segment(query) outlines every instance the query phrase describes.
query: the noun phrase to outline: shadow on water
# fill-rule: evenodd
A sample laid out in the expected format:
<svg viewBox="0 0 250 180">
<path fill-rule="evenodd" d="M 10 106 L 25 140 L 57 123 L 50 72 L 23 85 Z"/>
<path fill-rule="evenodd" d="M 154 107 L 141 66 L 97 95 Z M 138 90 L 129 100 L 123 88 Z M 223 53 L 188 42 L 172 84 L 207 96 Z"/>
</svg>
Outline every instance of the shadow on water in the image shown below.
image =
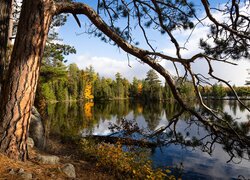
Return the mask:
<svg viewBox="0 0 250 180">
<path fill-rule="evenodd" d="M 134 120 L 140 128 L 156 133 L 153 139 L 161 143 L 162 146 L 154 149 L 151 154 L 151 158 L 155 167 L 170 167 L 175 174 L 182 176 L 182 179 L 236 179 L 241 177 L 241 175 L 247 179 L 250 178 L 250 163 L 249 159 L 250 151 L 249 139 L 243 144 L 244 139 L 238 139 L 228 132 L 223 130 L 224 126 L 221 126 L 222 131 L 220 132 L 199 122 L 188 113 L 183 112 L 177 121 L 169 120 L 177 114 L 180 108 L 174 103 L 161 102 L 144 104 L 140 102 L 120 101 L 111 101 L 109 102 L 96 103 L 90 102 L 85 103 L 77 102 L 49 104 L 47 108 L 48 119 L 46 126 L 48 136 L 54 134 L 59 135 L 63 138 L 74 137 L 81 135 L 105 135 L 110 134 L 110 123 L 119 125 L 122 119 Z M 233 126 L 241 132 L 248 138 L 250 134 L 250 114 L 246 111 L 234 100 L 218 101 L 212 101 L 206 102 L 215 109 L 226 112 L 227 125 Z M 206 112 L 197 106 L 197 110 L 206 115 Z M 249 105 L 250 101 L 245 101 Z"/>
</svg>

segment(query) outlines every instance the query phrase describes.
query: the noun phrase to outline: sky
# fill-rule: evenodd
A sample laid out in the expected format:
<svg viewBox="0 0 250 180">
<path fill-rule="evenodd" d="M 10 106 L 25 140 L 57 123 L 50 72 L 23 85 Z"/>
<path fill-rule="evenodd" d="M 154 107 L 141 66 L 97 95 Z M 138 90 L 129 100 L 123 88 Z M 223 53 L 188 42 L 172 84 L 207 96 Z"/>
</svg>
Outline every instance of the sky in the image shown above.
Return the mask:
<svg viewBox="0 0 250 180">
<path fill-rule="evenodd" d="M 86 33 L 89 26 L 89 20 L 82 16 L 79 16 L 82 26 L 80 29 L 71 14 L 66 24 L 62 27 L 58 29 L 59 35 L 63 39 L 63 43 L 71 45 L 76 48 L 77 53 L 66 57 L 68 61 L 67 64 L 76 63 L 80 69 L 84 69 L 92 64 L 95 70 L 101 76 L 114 78 L 116 73 L 120 72 L 122 76 L 132 81 L 133 77 L 137 77 L 138 79 L 142 79 L 146 77 L 146 74 L 150 67 L 139 60 L 130 55 L 128 55 L 121 49 L 117 47 L 101 41 L 101 40 Z M 243 86 L 248 75 L 246 69 L 250 68 L 250 60 L 239 60 L 235 62 L 239 65 L 235 66 L 223 63 L 213 63 L 215 74 L 229 82 L 232 85 Z M 182 51 L 183 57 L 190 57 L 199 51 L 199 39 L 206 37 L 206 33 L 208 30 L 208 26 L 198 26 L 193 32 L 191 37 L 185 47 L 189 50 Z M 150 28 L 147 32 L 151 43 L 160 51 L 173 56 L 175 55 L 175 51 L 174 46 L 170 43 L 168 37 L 155 34 Z M 203 74 L 207 74 L 207 65 L 202 59 L 197 63 L 193 63 L 192 66 L 195 72 L 198 72 Z M 190 31 L 175 31 L 174 34 L 182 46 L 186 42 L 186 38 L 190 35 Z M 163 60 L 159 63 L 173 75 L 176 75 L 174 66 L 168 61 Z M 145 42 L 140 31 L 134 30 L 135 38 L 140 41 L 140 46 L 144 48 L 146 47 Z M 213 14 L 219 21 L 222 17 L 219 13 Z M 199 8 L 197 13 L 204 14 L 203 9 Z M 212 5 L 217 6 L 217 1 L 211 1 Z M 203 24 L 208 24 L 210 20 L 205 20 Z M 181 67 L 179 73 L 183 75 L 183 70 Z M 164 82 L 163 77 L 159 78 Z M 90 1 L 82 1 L 86 3 Z M 223 0 L 218 2 L 223 3 Z"/>
</svg>

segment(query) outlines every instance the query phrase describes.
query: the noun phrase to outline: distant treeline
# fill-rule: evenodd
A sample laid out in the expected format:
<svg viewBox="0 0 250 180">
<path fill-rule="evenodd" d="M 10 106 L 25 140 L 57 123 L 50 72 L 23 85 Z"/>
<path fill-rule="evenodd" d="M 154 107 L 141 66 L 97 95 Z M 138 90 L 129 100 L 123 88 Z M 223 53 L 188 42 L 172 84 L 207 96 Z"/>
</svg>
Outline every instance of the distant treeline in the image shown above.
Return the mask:
<svg viewBox="0 0 250 180">
<path fill-rule="evenodd" d="M 223 98 L 235 98 L 235 95 L 233 91 L 228 87 L 221 86 L 223 85 L 221 84 L 215 84 L 212 86 L 205 86 L 200 88 L 201 94 L 203 97 L 212 98 L 222 99 Z M 233 88 L 239 97 L 244 98 L 250 98 L 250 86 L 244 86 L 238 87 L 234 86 L 231 88 Z"/>
<path fill-rule="evenodd" d="M 162 85 L 157 74 L 154 70 L 149 70 L 146 75 L 145 79 L 140 80 L 134 77 L 131 83 L 118 72 L 115 76 L 115 79 L 100 77 L 98 73 L 95 72 L 92 66 L 88 67 L 83 70 L 79 69 L 76 64 L 71 64 L 67 67 L 63 65 L 54 67 L 45 65 L 42 66 L 41 71 L 40 82 L 38 86 L 37 99 L 43 99 L 47 101 L 57 101 L 80 100 L 92 101 L 95 100 L 102 100 L 123 99 L 132 98 L 144 100 L 156 101 L 166 99 L 172 99 L 173 97 L 171 92 L 167 85 Z M 183 95 L 185 97 L 194 97 L 194 92 L 192 86 L 190 82 L 186 82 L 178 89 Z"/>
<path fill-rule="evenodd" d="M 138 79 L 134 77 L 131 83 L 118 72 L 115 76 L 115 79 L 100 77 L 98 73 L 94 71 L 93 67 L 91 66 L 83 70 L 79 69 L 76 64 L 70 64 L 68 67 L 63 65 L 59 66 L 51 66 L 42 65 L 40 81 L 38 88 L 37 99 L 41 100 L 42 99 L 46 101 L 64 101 L 75 100 L 96 101 L 101 100 L 124 99 L 130 98 L 143 100 L 144 101 L 155 101 L 173 99 L 173 96 L 167 84 L 162 84 L 157 74 L 154 70 L 149 70 L 146 75 L 145 79 Z M 222 98 L 226 96 L 233 96 L 233 92 L 228 88 L 226 88 L 221 85 L 216 84 L 212 86 L 199 87 L 203 97 L 218 98 Z M 195 95 L 193 85 L 189 81 L 181 79 L 183 80 L 176 80 L 177 87 L 183 99 L 194 99 Z M 239 96 L 250 96 L 250 87 L 234 87 Z"/>
</svg>

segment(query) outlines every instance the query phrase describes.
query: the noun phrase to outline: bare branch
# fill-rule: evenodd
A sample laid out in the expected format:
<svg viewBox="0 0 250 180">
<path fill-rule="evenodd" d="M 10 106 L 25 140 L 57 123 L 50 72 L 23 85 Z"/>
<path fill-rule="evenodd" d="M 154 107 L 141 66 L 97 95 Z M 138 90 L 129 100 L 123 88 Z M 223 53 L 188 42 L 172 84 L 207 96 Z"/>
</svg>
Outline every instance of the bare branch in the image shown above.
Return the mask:
<svg viewBox="0 0 250 180">
<path fill-rule="evenodd" d="M 73 14 L 73 16 L 75 19 L 79 27 L 81 28 L 81 24 L 77 16 L 75 15 L 77 14 Z"/>
<path fill-rule="evenodd" d="M 209 6 L 208 0 L 201 0 L 202 3 L 205 9 L 206 13 L 208 17 L 212 22 L 218 26 L 222 27 L 223 28 L 228 31 L 229 31 L 234 34 L 242 38 L 244 38 L 250 40 L 250 36 L 248 35 L 246 35 L 242 33 L 241 32 L 231 28 L 228 26 L 224 24 L 222 24 L 215 19 L 212 15 L 210 11 Z"/>
</svg>

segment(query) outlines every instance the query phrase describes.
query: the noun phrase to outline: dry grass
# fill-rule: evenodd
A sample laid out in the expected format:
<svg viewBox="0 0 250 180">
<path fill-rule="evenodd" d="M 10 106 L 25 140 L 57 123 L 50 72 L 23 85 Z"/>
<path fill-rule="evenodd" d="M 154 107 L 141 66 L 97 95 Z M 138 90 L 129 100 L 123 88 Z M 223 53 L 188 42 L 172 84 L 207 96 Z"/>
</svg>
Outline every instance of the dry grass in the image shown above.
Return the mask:
<svg viewBox="0 0 250 180">
<path fill-rule="evenodd" d="M 9 173 L 12 168 L 17 173 L 21 168 L 28 173 L 32 173 L 33 179 L 46 180 L 51 180 L 51 179 L 59 180 L 70 179 L 59 169 L 66 163 L 70 163 L 75 166 L 77 179 L 82 180 L 83 179 L 93 180 L 97 179 L 102 180 L 110 179 L 109 180 L 115 179 L 113 177 L 95 166 L 95 163 L 86 161 L 85 162 L 83 157 L 79 156 L 80 155 L 77 151 L 76 147 L 72 148 L 72 144 L 62 144 L 55 140 L 49 142 L 50 148 L 49 146 L 50 151 L 44 152 L 40 152 L 35 149 L 29 150 L 29 160 L 25 162 L 17 161 L 11 159 L 0 153 L 0 180 L 16 180 L 23 179 L 16 173 L 13 175 Z M 54 165 L 47 165 L 41 164 L 35 160 L 38 153 L 40 154 L 55 155 L 60 158 L 60 164 Z"/>
<path fill-rule="evenodd" d="M 39 164 L 33 160 L 24 162 L 19 161 L 15 161 L 11 159 L 10 159 L 2 154 L 0 154 L 0 165 L 1 163 L 0 170 L 0 179 L 4 179 L 11 180 L 21 179 L 21 177 L 19 175 L 15 174 L 13 175 L 9 173 L 12 168 L 15 172 L 18 172 L 21 168 L 24 169 L 25 172 L 32 173 L 34 179 L 53 179 L 55 176 L 57 180 L 58 179 L 66 179 L 66 177 L 63 172 L 60 171 L 60 166 L 62 165 L 45 165 Z"/>
</svg>

